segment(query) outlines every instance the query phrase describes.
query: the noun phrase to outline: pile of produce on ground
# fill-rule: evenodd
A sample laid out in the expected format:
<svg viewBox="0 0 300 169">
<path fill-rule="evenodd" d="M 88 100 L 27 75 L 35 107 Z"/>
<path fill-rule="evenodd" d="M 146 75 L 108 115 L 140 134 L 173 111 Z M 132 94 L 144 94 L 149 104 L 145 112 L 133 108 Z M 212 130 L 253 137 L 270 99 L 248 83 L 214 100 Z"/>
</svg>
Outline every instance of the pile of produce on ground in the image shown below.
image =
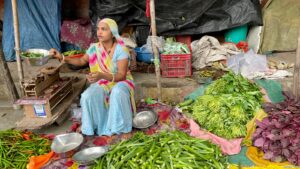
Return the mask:
<svg viewBox="0 0 300 169">
<path fill-rule="evenodd" d="M 262 100 L 262 94 L 259 88 L 256 84 L 252 83 L 240 75 L 236 75 L 232 72 L 229 72 L 221 78 L 217 80 L 207 87 L 203 96 L 198 97 L 193 105 L 192 111 L 192 115 L 195 120 L 199 123 L 201 127 L 219 136 L 229 139 L 235 138 L 242 137 L 246 135 L 246 126 L 247 122 L 251 120 L 254 116 L 255 112 L 261 107 Z"/>
<path fill-rule="evenodd" d="M 63 52 L 64 57 L 65 56 L 70 56 L 80 54 L 84 54 L 85 52 L 85 50 L 69 50 L 71 51 Z"/>
<path fill-rule="evenodd" d="M 193 108 L 192 110 L 192 106 L 194 102 L 194 100 L 192 99 L 186 99 L 186 100 L 182 102 L 177 105 L 175 105 L 179 108 L 180 108 L 183 113 L 187 113 L 192 114 Z"/>
<path fill-rule="evenodd" d="M 300 165 L 300 101 L 296 101 L 296 99 L 286 95 L 286 99 L 283 103 L 273 104 L 269 103 L 264 105 L 264 110 L 267 112 L 268 116 L 264 118 L 261 122 L 259 121 L 256 122 L 257 128 L 253 136 L 253 144 L 257 147 L 264 152 L 264 158 L 276 162 L 280 162 L 288 160 L 291 164 Z"/>
<path fill-rule="evenodd" d="M 232 94 L 235 93 L 241 95 L 245 97 L 250 97 L 251 100 L 254 100 L 259 103 L 262 101 L 262 94 L 258 85 L 249 81 L 249 80 L 245 78 L 241 75 L 240 74 L 236 74 L 230 71 L 219 79 L 215 81 L 210 85 L 209 85 L 205 91 L 205 94 L 210 95 L 228 94 Z"/>
<path fill-rule="evenodd" d="M 45 154 L 49 152 L 50 150 L 50 144 L 49 140 L 46 139 L 30 133 L 25 133 L 20 131 L 12 130 L 7 130 L 5 131 L 0 131 L 0 168 L 3 169 L 10 168 L 25 169 L 29 161 L 29 157 L 34 156 Z"/>
<path fill-rule="evenodd" d="M 113 168 L 117 169 L 122 168 L 138 168 L 142 169 L 163 168 L 169 169 L 174 168 L 185 168 L 189 169 L 192 168 L 215 169 L 225 169 L 228 165 L 227 158 L 221 155 L 221 150 L 217 146 L 207 141 L 191 137 L 184 133 L 179 131 L 175 131 L 173 132 L 164 132 L 149 136 L 141 132 L 137 132 L 131 139 L 121 142 L 113 146 L 111 150 L 104 156 L 99 159 L 94 167 L 96 169 L 109 168 L 109 169 Z"/>
</svg>

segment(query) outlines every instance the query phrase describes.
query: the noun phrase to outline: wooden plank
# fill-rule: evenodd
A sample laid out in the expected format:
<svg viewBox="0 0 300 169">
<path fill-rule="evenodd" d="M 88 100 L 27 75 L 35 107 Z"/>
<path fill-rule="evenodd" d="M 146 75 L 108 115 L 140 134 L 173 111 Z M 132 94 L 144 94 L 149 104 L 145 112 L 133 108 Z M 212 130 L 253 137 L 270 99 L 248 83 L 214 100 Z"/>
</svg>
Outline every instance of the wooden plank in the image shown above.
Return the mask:
<svg viewBox="0 0 300 169">
<path fill-rule="evenodd" d="M 70 117 L 71 113 L 70 111 L 65 111 L 67 112 L 62 113 L 60 117 L 56 119 L 55 123 L 59 125 L 59 126 L 63 124 L 67 118 L 68 119 Z"/>
<path fill-rule="evenodd" d="M 45 89 L 49 87 L 51 85 L 56 81 L 59 79 L 59 73 L 56 73 L 52 75 L 44 75 L 46 79 L 40 83 L 35 86 L 35 89 L 37 97 L 42 95 Z"/>
<path fill-rule="evenodd" d="M 20 37 L 19 26 L 19 22 L 17 6 L 17 0 L 13 0 L 11 1 L 12 5 L 13 21 L 14 28 L 14 32 L 15 48 L 16 55 L 17 65 L 19 79 L 20 85 L 23 80 L 24 76 L 23 70 L 22 63 L 20 55 Z M 22 91 L 21 93 L 21 97 L 23 95 Z M 21 86 L 21 92 L 22 90 L 22 84 Z"/>
<path fill-rule="evenodd" d="M 296 55 L 296 63 L 294 68 L 294 72 L 293 87 L 293 93 L 296 97 L 298 100 L 299 96 L 299 84 L 300 68 L 300 28 L 299 26 L 298 42 L 297 50 Z"/>
<path fill-rule="evenodd" d="M 35 113 L 34 106 L 32 105 L 24 105 L 24 113 L 26 117 L 31 118 L 51 118 L 52 116 L 51 111 L 49 105 L 50 104 L 45 104 L 44 107 L 46 113 L 46 117 L 37 117 L 37 115 Z"/>
<path fill-rule="evenodd" d="M 78 76 L 79 80 L 79 81 L 73 83 L 73 90 L 74 92 L 69 94 L 54 110 L 53 108 L 53 116 L 50 118 L 38 118 L 40 117 L 30 118 L 26 117 L 24 118 L 19 122 L 17 122 L 17 128 L 20 129 L 28 129 L 32 130 L 35 129 L 39 129 L 43 127 L 48 126 L 54 123 L 57 119 L 61 117 L 63 113 L 67 113 L 66 112 L 71 105 L 73 101 L 82 91 L 85 85 L 86 81 L 86 79 L 81 77 L 80 79 Z"/>
<path fill-rule="evenodd" d="M 151 23 L 152 39 L 152 49 L 154 53 L 154 61 L 155 69 L 157 84 L 157 92 L 158 100 L 161 101 L 162 97 L 161 79 L 160 68 L 159 57 L 159 53 L 157 47 L 153 44 L 157 44 L 158 43 L 153 43 L 156 39 L 155 39 L 157 35 L 156 27 L 155 4 L 154 0 L 150 0 L 150 9 Z"/>
</svg>

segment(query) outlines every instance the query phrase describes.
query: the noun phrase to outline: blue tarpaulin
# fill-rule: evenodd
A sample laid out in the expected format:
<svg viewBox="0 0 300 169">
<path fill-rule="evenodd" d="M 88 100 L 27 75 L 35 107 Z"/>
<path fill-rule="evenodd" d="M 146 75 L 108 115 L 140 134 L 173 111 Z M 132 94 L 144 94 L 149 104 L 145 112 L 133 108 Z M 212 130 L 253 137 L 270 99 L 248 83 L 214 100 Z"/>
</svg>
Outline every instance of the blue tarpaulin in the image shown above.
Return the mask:
<svg viewBox="0 0 300 169">
<path fill-rule="evenodd" d="M 20 47 L 22 51 L 33 48 L 46 49 L 55 48 L 60 50 L 60 36 L 59 38 L 61 23 L 61 0 L 17 0 L 19 22 L 20 40 Z M 14 46 L 14 37 L 13 18 L 11 0 L 5 0 L 4 3 L 3 35 L 2 39 L 3 49 L 6 61 L 14 61 L 16 57 L 15 58 Z"/>
</svg>

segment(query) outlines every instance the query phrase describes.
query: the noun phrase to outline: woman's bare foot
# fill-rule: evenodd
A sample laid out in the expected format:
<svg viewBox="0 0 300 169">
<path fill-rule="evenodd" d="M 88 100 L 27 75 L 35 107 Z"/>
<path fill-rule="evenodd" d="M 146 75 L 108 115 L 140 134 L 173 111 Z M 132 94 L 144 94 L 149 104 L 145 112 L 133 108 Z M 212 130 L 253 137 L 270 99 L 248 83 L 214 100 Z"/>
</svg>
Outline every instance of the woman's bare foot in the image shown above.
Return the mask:
<svg viewBox="0 0 300 169">
<path fill-rule="evenodd" d="M 81 124 L 76 130 L 76 132 L 82 134 L 81 128 Z"/>
</svg>

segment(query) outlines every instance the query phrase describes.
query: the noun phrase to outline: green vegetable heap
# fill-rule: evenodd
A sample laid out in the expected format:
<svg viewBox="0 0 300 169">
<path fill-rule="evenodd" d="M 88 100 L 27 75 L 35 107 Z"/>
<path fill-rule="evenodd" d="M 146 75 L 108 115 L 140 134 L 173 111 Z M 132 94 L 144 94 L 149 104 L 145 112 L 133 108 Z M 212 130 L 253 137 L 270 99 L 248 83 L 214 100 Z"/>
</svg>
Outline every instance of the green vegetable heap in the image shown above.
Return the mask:
<svg viewBox="0 0 300 169">
<path fill-rule="evenodd" d="M 227 158 L 222 155 L 220 149 L 215 145 L 207 141 L 191 137 L 180 131 L 168 132 L 164 132 L 156 135 L 150 136 L 144 134 L 140 132 L 136 133 L 132 138 L 126 141 L 123 141 L 113 146 L 111 151 L 99 159 L 93 169 L 113 169 L 111 168 L 117 169 L 124 168 L 145 169 L 162 168 L 169 169 L 173 168 L 176 169 L 183 168 L 192 169 L 196 168 L 207 169 L 224 169 L 228 167 Z"/>
<path fill-rule="evenodd" d="M 29 157 L 41 155 L 50 152 L 50 145 L 49 140 L 45 139 L 33 134 L 29 134 L 23 133 L 19 131 L 13 130 L 8 130 L 6 131 L 1 131 L 0 134 L 0 168 L 2 169 L 9 168 L 26 169 L 26 165 L 27 165 L 29 161 Z"/>
<path fill-rule="evenodd" d="M 261 107 L 262 100 L 262 94 L 259 88 L 256 84 L 250 82 L 246 79 L 240 75 L 236 75 L 230 72 L 217 80 L 207 87 L 203 96 L 198 97 L 193 106 L 192 116 L 200 125 L 200 126 L 213 133 L 219 136 L 229 139 L 235 138 L 242 137 L 246 135 L 246 126 L 247 122 L 251 120 L 254 116 L 255 112 Z"/>
</svg>

